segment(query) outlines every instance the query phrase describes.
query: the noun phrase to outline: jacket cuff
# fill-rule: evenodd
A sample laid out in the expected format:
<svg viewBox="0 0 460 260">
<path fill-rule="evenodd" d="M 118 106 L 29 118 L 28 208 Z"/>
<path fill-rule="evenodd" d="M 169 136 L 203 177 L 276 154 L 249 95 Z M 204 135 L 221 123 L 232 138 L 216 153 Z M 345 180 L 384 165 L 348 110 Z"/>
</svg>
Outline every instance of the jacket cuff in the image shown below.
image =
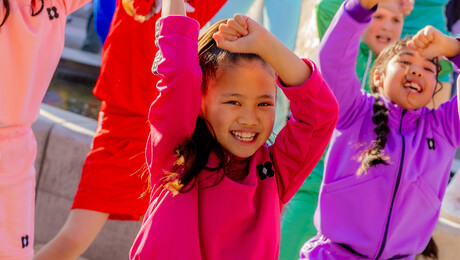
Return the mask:
<svg viewBox="0 0 460 260">
<path fill-rule="evenodd" d="M 359 0 L 349 0 L 344 3 L 344 8 L 347 13 L 355 20 L 360 23 L 365 23 L 370 21 L 374 12 L 376 11 L 377 7 L 377 5 L 375 6 L 370 10 L 362 6 Z"/>
<path fill-rule="evenodd" d="M 159 35 L 176 34 L 180 34 L 188 38 L 196 40 L 198 37 L 200 28 L 199 23 L 195 20 L 185 16 L 181 16 L 171 15 L 166 17 L 162 17 L 157 20 L 156 28 L 156 32 L 157 40 Z"/>
<path fill-rule="evenodd" d="M 302 59 L 310 68 L 312 72 L 310 78 L 307 79 L 302 85 L 298 86 L 285 86 L 278 75 L 276 80 L 278 85 L 283 91 L 287 98 L 291 101 L 301 100 L 305 100 L 306 97 L 311 96 L 318 92 L 322 85 L 323 79 L 321 74 L 316 66 L 313 61 L 306 59 Z"/>
</svg>

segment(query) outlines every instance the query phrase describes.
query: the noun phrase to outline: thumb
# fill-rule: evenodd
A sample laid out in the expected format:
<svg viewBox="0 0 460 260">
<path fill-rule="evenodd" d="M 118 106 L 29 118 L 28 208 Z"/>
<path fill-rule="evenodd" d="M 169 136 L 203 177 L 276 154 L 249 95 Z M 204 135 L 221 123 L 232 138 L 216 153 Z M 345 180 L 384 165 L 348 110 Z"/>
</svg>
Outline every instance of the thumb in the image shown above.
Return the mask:
<svg viewBox="0 0 460 260">
<path fill-rule="evenodd" d="M 155 3 L 155 14 L 157 14 L 161 11 L 162 7 L 162 0 L 156 0 Z"/>
<path fill-rule="evenodd" d="M 185 6 L 187 14 L 188 13 L 193 13 L 195 10 L 195 8 L 187 2 L 185 2 Z"/>
</svg>

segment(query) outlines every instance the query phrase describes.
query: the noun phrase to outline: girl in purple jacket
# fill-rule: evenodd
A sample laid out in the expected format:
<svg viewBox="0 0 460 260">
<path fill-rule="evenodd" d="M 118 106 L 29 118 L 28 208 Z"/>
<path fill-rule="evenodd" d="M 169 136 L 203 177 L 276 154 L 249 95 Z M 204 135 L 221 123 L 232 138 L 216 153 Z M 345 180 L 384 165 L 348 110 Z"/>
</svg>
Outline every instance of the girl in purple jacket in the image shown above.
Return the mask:
<svg viewBox="0 0 460 260">
<path fill-rule="evenodd" d="M 455 152 L 460 145 L 460 123 L 456 97 L 436 110 L 426 108 L 439 84 L 437 77 L 439 70 L 438 56 L 450 57 L 455 64 L 460 65 L 460 42 L 443 34 L 432 27 L 426 27 L 412 38 L 405 38 L 385 48 L 378 57 L 372 70 L 373 96 L 361 91 L 354 67 L 359 47 L 359 39 L 370 20 L 378 0 L 348 0 L 340 8 L 323 39 L 320 50 L 320 63 L 324 77 L 331 87 L 339 103 L 339 120 L 331 140 L 330 148 L 327 154 L 325 172 L 315 218 L 318 234 L 301 248 L 301 259 L 412 259 L 425 248 L 435 227 Z"/>
<path fill-rule="evenodd" d="M 295 193 L 319 159 L 327 144 L 336 122 L 338 109 L 334 96 L 313 63 L 299 58 L 263 27 L 246 16 L 240 15 L 212 26 L 198 39 L 199 26 L 195 20 L 182 16 L 185 12 L 183 0 L 163 1 L 162 16 L 158 21 L 156 37 L 159 48 L 153 69 L 161 78 L 157 85 L 160 93 L 148 112 L 151 129 L 146 150 L 147 163 L 151 177 L 152 191 L 148 208 L 142 226 L 130 252 L 130 259 L 278 259 L 280 228 L 280 215 L 282 207 Z M 269 147 L 265 144 L 273 128 L 276 92 L 276 80 L 291 101 L 292 117 L 277 137 L 274 144 Z"/>
</svg>

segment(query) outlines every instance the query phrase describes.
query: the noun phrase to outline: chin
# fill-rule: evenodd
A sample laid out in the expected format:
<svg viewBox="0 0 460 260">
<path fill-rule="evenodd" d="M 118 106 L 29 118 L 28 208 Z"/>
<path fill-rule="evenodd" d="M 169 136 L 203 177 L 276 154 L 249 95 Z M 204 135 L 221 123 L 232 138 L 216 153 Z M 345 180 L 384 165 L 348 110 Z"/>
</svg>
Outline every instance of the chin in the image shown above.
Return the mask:
<svg viewBox="0 0 460 260">
<path fill-rule="evenodd" d="M 229 152 L 233 155 L 231 156 L 236 156 L 234 157 L 245 159 L 250 157 L 254 155 L 256 151 L 256 150 L 253 151 L 243 152 L 240 150 L 233 152 Z"/>
</svg>

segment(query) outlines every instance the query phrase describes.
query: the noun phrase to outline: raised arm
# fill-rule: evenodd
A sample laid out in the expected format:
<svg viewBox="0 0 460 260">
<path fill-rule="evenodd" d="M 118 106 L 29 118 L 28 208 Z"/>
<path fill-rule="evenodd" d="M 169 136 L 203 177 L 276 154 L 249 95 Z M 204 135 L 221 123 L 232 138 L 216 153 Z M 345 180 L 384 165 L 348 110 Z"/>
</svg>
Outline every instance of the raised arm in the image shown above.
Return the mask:
<svg viewBox="0 0 460 260">
<path fill-rule="evenodd" d="M 419 31 L 413 36 L 412 40 L 408 42 L 407 46 L 417 51 L 427 58 L 438 57 L 443 56 L 449 58 L 450 61 L 458 67 L 460 64 L 460 43 L 459 38 L 457 39 L 450 36 L 446 35 L 437 29 L 431 26 L 426 26 Z M 460 125 L 458 101 L 458 95 L 456 99 L 452 100 L 441 105 L 439 109 L 434 111 L 433 115 L 437 118 L 436 122 L 442 123 L 444 130 L 449 142 L 451 142 L 453 146 L 460 146 Z"/>
<path fill-rule="evenodd" d="M 163 2 L 161 14 L 161 17 L 165 17 L 171 15 L 177 15 L 186 16 L 186 10 L 184 0 L 164 0 Z"/>
<path fill-rule="evenodd" d="M 197 42 L 199 30 L 199 26 L 196 21 L 185 16 L 184 0 L 163 0 L 163 7 L 162 16 L 157 22 L 156 40 L 159 48 L 152 70 L 159 75 L 160 79 L 157 84 L 159 94 L 156 100 L 151 105 L 148 118 L 151 125 L 151 131 L 146 150 L 146 157 L 152 178 L 163 177 L 164 170 L 169 170 L 175 159 L 174 152 L 175 147 L 184 143 L 186 139 L 191 137 L 195 127 L 201 104 L 201 94 L 200 90 L 202 75 L 198 60 L 198 46 Z M 156 183 L 154 178 L 151 183 Z"/>
<path fill-rule="evenodd" d="M 283 83 L 289 86 L 298 86 L 303 84 L 311 75 L 311 69 L 279 40 L 262 26 L 248 17 L 243 15 L 238 14 L 226 24 L 220 26 L 219 33 L 213 35 L 218 47 L 225 49 L 231 52 L 246 53 L 253 53 L 257 54 L 270 64 L 279 76 Z"/>
<path fill-rule="evenodd" d="M 370 22 L 373 11 L 365 7 L 357 0 L 347 0 L 342 5 L 332 21 L 323 38 L 320 45 L 319 58 L 320 67 L 324 78 L 336 96 L 340 108 L 339 119 L 337 126 L 338 129 L 351 125 L 360 114 L 366 112 L 363 108 L 366 102 L 370 100 L 366 98 L 366 94 L 361 91 L 359 78 L 357 76 L 355 70 L 361 35 Z M 372 6 L 375 2 L 367 1 L 364 6 Z"/>
<path fill-rule="evenodd" d="M 428 58 L 430 58 L 438 56 L 442 56 L 450 58 L 455 57 L 460 53 L 460 41 L 443 33 L 437 29 L 432 26 L 428 25 L 422 29 L 414 35 L 411 41 L 409 41 L 407 45 L 411 48 L 418 51 L 423 55 Z"/>
</svg>

